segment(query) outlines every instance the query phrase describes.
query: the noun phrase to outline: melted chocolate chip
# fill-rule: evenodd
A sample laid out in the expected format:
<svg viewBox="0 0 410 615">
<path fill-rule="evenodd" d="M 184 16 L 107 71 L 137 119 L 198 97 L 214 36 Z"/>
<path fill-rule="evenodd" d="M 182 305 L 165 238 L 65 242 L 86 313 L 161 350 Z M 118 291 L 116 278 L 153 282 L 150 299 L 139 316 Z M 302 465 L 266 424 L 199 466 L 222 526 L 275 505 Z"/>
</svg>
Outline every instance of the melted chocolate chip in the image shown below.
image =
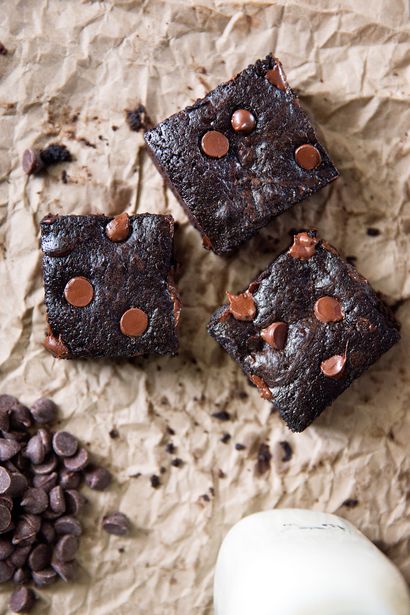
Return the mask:
<svg viewBox="0 0 410 615">
<path fill-rule="evenodd" d="M 319 240 L 315 237 L 313 237 L 306 232 L 302 232 L 295 235 L 293 244 L 287 253 L 294 258 L 304 260 L 311 258 L 316 252 L 316 246 Z"/>
<path fill-rule="evenodd" d="M 84 276 L 79 276 L 71 279 L 69 281 L 66 285 L 64 291 L 64 296 L 69 304 L 75 307 L 85 307 L 92 301 L 94 294 L 94 290 L 90 282 Z"/>
<path fill-rule="evenodd" d="M 296 149 L 295 154 L 295 160 L 299 166 L 306 170 L 312 170 L 319 166 L 321 162 L 321 154 L 317 148 L 310 144 L 303 144 Z"/>
<path fill-rule="evenodd" d="M 129 217 L 127 213 L 123 213 L 116 216 L 107 224 L 106 229 L 106 234 L 109 239 L 114 242 L 119 242 L 124 241 L 129 238 L 130 228 L 130 222 Z"/>
<path fill-rule="evenodd" d="M 286 344 L 287 337 L 288 331 L 288 325 L 283 322 L 275 322 L 263 329 L 262 328 L 261 335 L 262 339 L 274 349 L 277 350 L 283 350 Z"/>
<path fill-rule="evenodd" d="M 259 391 L 260 397 L 267 400 L 271 400 L 272 398 L 272 394 L 268 386 L 262 378 L 254 374 L 255 375 L 250 375 L 249 377 L 253 384 L 257 387 Z"/>
<path fill-rule="evenodd" d="M 129 308 L 122 316 L 120 322 L 120 326 L 121 332 L 125 335 L 132 337 L 137 337 L 141 335 L 146 331 L 148 324 L 148 317 L 146 313 L 142 310 L 138 308 Z"/>
<path fill-rule="evenodd" d="M 242 133 L 247 134 L 253 131 L 256 125 L 256 120 L 253 114 L 249 111 L 245 109 L 237 109 L 232 115 L 231 120 L 231 124 L 234 131 Z"/>
<path fill-rule="evenodd" d="M 236 320 L 245 321 L 252 321 L 256 314 L 256 306 L 253 297 L 249 291 L 247 291 L 238 295 L 234 295 L 228 292 L 226 294 L 228 298 L 229 304 L 229 310 L 231 314 Z"/>
<path fill-rule="evenodd" d="M 342 320 L 344 316 L 340 302 L 336 298 L 328 296 L 324 296 L 319 298 L 316 302 L 314 306 L 314 313 L 316 317 L 319 321 L 323 323 L 336 322 Z"/>
<path fill-rule="evenodd" d="M 345 353 L 342 355 L 335 355 L 325 360 L 321 364 L 321 370 L 324 375 L 331 378 L 337 378 L 341 376 L 344 370 L 347 358 Z"/>
<path fill-rule="evenodd" d="M 211 130 L 204 134 L 201 140 L 201 147 L 203 152 L 208 156 L 212 158 L 222 158 L 228 153 L 229 149 L 229 142 L 226 136 L 219 131 Z"/>
<path fill-rule="evenodd" d="M 268 71 L 265 76 L 269 82 L 282 91 L 286 91 L 286 78 L 282 67 L 280 63 L 277 63 L 273 68 Z"/>
<path fill-rule="evenodd" d="M 44 341 L 43 345 L 44 345 L 45 349 L 55 356 L 54 357 L 59 359 L 68 358 L 69 354 L 69 350 L 68 349 L 62 340 L 61 335 L 58 338 L 51 334 L 49 334 Z"/>
</svg>

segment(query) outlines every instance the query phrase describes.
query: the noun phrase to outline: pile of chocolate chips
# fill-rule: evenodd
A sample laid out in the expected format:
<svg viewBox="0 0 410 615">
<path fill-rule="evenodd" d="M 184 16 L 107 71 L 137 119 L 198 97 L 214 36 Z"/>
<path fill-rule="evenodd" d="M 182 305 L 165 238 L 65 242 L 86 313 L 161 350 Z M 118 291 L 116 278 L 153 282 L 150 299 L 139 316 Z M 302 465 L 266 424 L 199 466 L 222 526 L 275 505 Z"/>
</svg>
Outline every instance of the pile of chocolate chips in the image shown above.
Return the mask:
<svg viewBox="0 0 410 615">
<path fill-rule="evenodd" d="M 78 491 L 83 480 L 91 489 L 103 490 L 111 483 L 111 475 L 106 469 L 90 464 L 87 450 L 81 446 L 75 437 L 66 431 L 52 431 L 46 426 L 57 419 L 57 407 L 51 399 L 39 398 L 29 409 L 11 395 L 0 395 L 0 583 L 11 581 L 22 586 L 13 593 L 9 606 L 16 612 L 26 612 L 32 608 L 35 598 L 33 590 L 23 586 L 32 582 L 39 587 L 51 584 L 60 578 L 67 582 L 74 578 L 76 573 L 75 557 L 83 528 L 77 518 L 86 503 L 86 498 Z M 127 532 L 127 520 L 121 519 L 121 513 L 115 513 L 106 519 L 102 527 L 111 533 L 123 534 Z"/>
</svg>

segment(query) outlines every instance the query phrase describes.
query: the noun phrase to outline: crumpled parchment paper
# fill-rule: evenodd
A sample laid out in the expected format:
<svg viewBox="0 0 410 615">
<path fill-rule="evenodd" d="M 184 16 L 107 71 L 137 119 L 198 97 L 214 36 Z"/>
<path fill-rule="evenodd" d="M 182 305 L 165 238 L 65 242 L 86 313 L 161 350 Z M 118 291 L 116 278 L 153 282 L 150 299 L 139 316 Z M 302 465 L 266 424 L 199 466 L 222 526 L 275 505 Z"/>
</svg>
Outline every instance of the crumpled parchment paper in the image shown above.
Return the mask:
<svg viewBox="0 0 410 615">
<path fill-rule="evenodd" d="M 161 0 L 121 1 L 2 0 L 0 11 L 0 39 L 10 52 L 0 56 L 0 391 L 18 395 L 28 404 L 40 395 L 49 395 L 59 403 L 63 425 L 74 431 L 115 474 L 115 486 L 103 494 L 87 493 L 91 501 L 79 557 L 83 572 L 78 584 L 59 583 L 42 591 L 37 613 L 186 615 L 211 613 L 213 567 L 220 542 L 230 526 L 246 514 L 273 507 L 298 506 L 339 513 L 354 523 L 371 539 L 378 542 L 410 581 L 409 497 L 410 387 L 410 261 L 410 43 L 409 6 L 405 0 L 307 0 L 252 2 Z M 181 108 L 271 50 L 282 60 L 291 84 L 322 130 L 329 150 L 342 175 L 329 189 L 289 211 L 227 261 L 207 252 L 144 151 L 142 134 L 129 131 L 123 112 L 142 102 L 156 123 Z M 311 224 L 318 226 L 323 237 L 356 260 L 357 267 L 394 306 L 403 325 L 401 342 L 359 380 L 305 434 L 291 434 L 246 380 L 240 370 L 206 334 L 206 323 L 213 309 L 223 301 L 225 290 L 238 291 L 289 242 L 288 229 Z M 114 363 L 107 361 L 56 361 L 41 348 L 45 328 L 38 223 L 46 213 L 118 213 L 123 211 L 171 213 L 179 223 L 177 251 L 181 266 L 179 285 L 183 299 L 180 355 L 176 358 Z M 26 178 L 19 163 L 25 147 L 45 145 L 55 140 L 67 144 L 76 161 L 52 168 L 45 176 Z M 102 514 L 118 508 L 128 514 L 135 527 L 131 538 L 109 536 L 100 530 Z M 270 469 L 259 476 L 255 471 L 257 451 L 261 442 L 269 444 L 273 457 Z M 5 614 L 10 587 L 4 586 L 0 595 L 1 612 Z M 283 462 L 283 440 L 293 448 L 291 460 Z M 232 419 L 224 423 L 210 415 L 224 409 Z M 148 478 L 160 474 L 161 487 L 154 490 Z M 173 456 L 165 451 L 168 441 L 178 448 Z M 183 467 L 170 466 L 174 456 L 184 460 Z M 369 226 L 381 230 L 376 237 L 366 234 Z M 108 436 L 113 426 L 119 430 L 119 439 Z M 220 442 L 224 431 L 232 435 L 229 443 Z M 67 171 L 67 183 L 62 182 L 62 168 Z M 236 451 L 237 442 L 247 447 Z"/>
</svg>

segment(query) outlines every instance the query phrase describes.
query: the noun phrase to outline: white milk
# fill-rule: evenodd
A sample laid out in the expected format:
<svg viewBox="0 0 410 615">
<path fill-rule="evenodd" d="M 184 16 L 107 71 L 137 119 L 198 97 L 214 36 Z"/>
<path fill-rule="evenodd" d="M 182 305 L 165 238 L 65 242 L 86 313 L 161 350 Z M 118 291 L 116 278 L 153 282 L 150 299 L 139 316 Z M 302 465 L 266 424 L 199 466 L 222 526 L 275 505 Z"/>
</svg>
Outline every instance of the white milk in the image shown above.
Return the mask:
<svg viewBox="0 0 410 615">
<path fill-rule="evenodd" d="M 218 556 L 214 584 L 214 597 L 215 615 L 410 615 L 410 598 L 406 583 L 397 569 L 367 538 L 348 522 L 335 515 L 313 511 L 294 509 L 284 509 L 258 513 L 245 518 L 236 524 L 225 537 Z"/>
</svg>

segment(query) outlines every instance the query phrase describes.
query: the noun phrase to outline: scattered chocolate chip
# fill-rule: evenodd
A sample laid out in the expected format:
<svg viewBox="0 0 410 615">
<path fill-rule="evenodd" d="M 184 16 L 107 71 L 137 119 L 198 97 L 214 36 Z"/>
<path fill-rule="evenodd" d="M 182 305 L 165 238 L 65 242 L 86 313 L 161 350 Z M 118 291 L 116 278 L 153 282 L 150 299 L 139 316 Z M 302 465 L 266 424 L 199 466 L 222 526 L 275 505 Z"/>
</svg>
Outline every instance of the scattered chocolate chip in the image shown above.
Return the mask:
<svg viewBox="0 0 410 615">
<path fill-rule="evenodd" d="M 268 70 L 265 76 L 270 83 L 280 90 L 285 91 L 286 89 L 286 78 L 282 67 L 280 63 L 277 63 L 272 69 Z"/>
<path fill-rule="evenodd" d="M 52 567 L 59 576 L 64 582 L 68 582 L 76 578 L 78 569 L 75 561 L 70 561 L 64 562 L 57 559 L 53 557 L 52 564 L 51 562 Z"/>
<path fill-rule="evenodd" d="M 147 328 L 148 324 L 148 317 L 146 313 L 142 310 L 138 308 L 129 308 L 122 316 L 120 322 L 120 329 L 123 334 L 132 337 L 137 337 L 143 334 Z"/>
<path fill-rule="evenodd" d="M 109 433 L 109 437 L 113 439 L 115 439 L 119 438 L 119 432 L 116 428 L 112 428 Z"/>
<path fill-rule="evenodd" d="M 68 562 L 74 560 L 74 559 L 79 547 L 79 541 L 77 537 L 71 534 L 66 534 L 61 537 L 56 544 L 54 551 L 53 558 L 62 562 Z"/>
<path fill-rule="evenodd" d="M 225 135 L 218 131 L 212 130 L 204 134 L 201 140 L 201 147 L 203 152 L 208 156 L 212 158 L 222 158 L 228 153 L 229 149 L 229 141 Z"/>
<path fill-rule="evenodd" d="M 346 499 L 341 505 L 347 508 L 354 508 L 358 506 L 359 502 L 357 499 L 353 498 L 348 498 L 350 499 Z"/>
<path fill-rule="evenodd" d="M 155 489 L 159 488 L 161 484 L 161 482 L 159 476 L 154 474 L 150 478 L 151 486 Z"/>
<path fill-rule="evenodd" d="M 54 527 L 57 534 L 71 534 L 75 536 L 80 536 L 82 533 L 82 529 L 80 524 L 78 520 L 74 517 L 70 515 L 66 515 L 59 518 L 55 521 Z"/>
<path fill-rule="evenodd" d="M 229 442 L 231 439 L 231 435 L 229 433 L 225 432 L 222 436 L 221 438 L 221 442 L 225 444 Z"/>
<path fill-rule="evenodd" d="M 65 431 L 61 431 L 54 434 L 52 442 L 53 448 L 56 454 L 62 457 L 69 457 L 73 456 L 77 452 L 78 446 L 78 442 L 76 438 L 71 434 Z"/>
<path fill-rule="evenodd" d="M 249 378 L 253 384 L 257 387 L 261 398 L 263 399 L 270 400 L 272 399 L 272 394 L 268 386 L 264 380 L 260 377 L 254 374 L 249 376 Z"/>
<path fill-rule="evenodd" d="M 28 485 L 28 481 L 26 477 L 22 474 L 18 472 L 11 472 L 9 476 L 10 476 L 10 484 L 7 490 L 6 495 L 10 495 L 11 497 L 15 497 L 20 495 L 27 489 Z M 0 472 L 0 494 L 1 492 L 1 480 L 2 476 Z M 0 471 L 1 472 L 2 467 Z"/>
<path fill-rule="evenodd" d="M 367 229 L 367 235 L 371 237 L 375 237 L 380 235 L 381 231 L 378 228 L 370 227 L 368 228 Z"/>
<path fill-rule="evenodd" d="M 272 457 L 272 455 L 270 451 L 270 447 L 265 443 L 261 443 L 258 451 L 257 458 L 256 470 L 259 475 L 261 475 L 269 471 Z"/>
<path fill-rule="evenodd" d="M 319 298 L 316 302 L 314 306 L 314 313 L 316 317 L 320 322 L 324 323 L 335 322 L 343 320 L 344 316 L 341 305 L 338 299 L 330 296 L 324 296 Z"/>
<path fill-rule="evenodd" d="M 67 470 L 73 472 L 78 472 L 82 470 L 87 466 L 89 461 L 89 457 L 88 453 L 85 448 L 80 448 L 74 456 L 64 458 L 64 465 Z"/>
<path fill-rule="evenodd" d="M 213 417 L 221 421 L 227 421 L 231 420 L 231 416 L 228 411 L 222 410 L 212 414 L 212 418 Z"/>
<path fill-rule="evenodd" d="M 35 541 L 36 535 L 39 529 L 40 525 L 40 519 L 41 518 L 37 517 L 38 521 L 38 526 L 34 516 L 34 515 L 26 514 L 21 516 L 17 523 L 16 528 L 13 535 L 12 541 L 13 545 L 17 545 L 26 546 L 30 544 Z"/>
<path fill-rule="evenodd" d="M 302 232 L 295 235 L 293 244 L 287 253 L 294 258 L 304 260 L 311 258 L 316 253 L 316 246 L 319 240 L 314 236 L 312 236 L 306 232 Z"/>
<path fill-rule="evenodd" d="M 245 321 L 252 321 L 256 314 L 256 306 L 253 297 L 249 291 L 247 291 L 238 295 L 234 295 L 228 292 L 226 294 L 228 298 L 229 304 L 229 310 L 232 315 L 236 320 Z"/>
<path fill-rule="evenodd" d="M 11 428 L 18 430 L 24 431 L 32 426 L 32 419 L 30 411 L 27 407 L 19 402 L 11 408 L 10 413 L 10 422 Z"/>
<path fill-rule="evenodd" d="M 342 355 L 335 355 L 325 360 L 321 364 L 321 371 L 325 376 L 333 378 L 337 378 L 341 376 L 344 370 L 347 358 L 345 353 Z"/>
<path fill-rule="evenodd" d="M 34 547 L 29 556 L 28 560 L 28 564 L 31 570 L 35 571 L 39 571 L 44 569 L 50 564 L 51 556 L 51 550 L 49 545 L 44 544 L 40 544 Z"/>
<path fill-rule="evenodd" d="M 57 407 L 55 403 L 50 399 L 46 398 L 38 398 L 33 404 L 30 409 L 34 422 L 38 424 L 45 424 L 50 423 L 55 421 L 57 417 Z"/>
<path fill-rule="evenodd" d="M 28 175 L 37 174 L 41 172 L 45 167 L 40 154 L 40 150 L 33 148 L 27 148 L 23 153 L 22 162 L 22 166 L 24 173 Z"/>
<path fill-rule="evenodd" d="M 179 458 L 175 458 L 171 461 L 171 465 L 175 467 L 182 467 L 184 464 L 183 460 Z"/>
<path fill-rule="evenodd" d="M 288 325 L 283 322 L 274 322 L 267 327 L 261 330 L 261 335 L 262 339 L 274 349 L 277 350 L 283 350 L 286 344 L 287 337 L 288 331 Z"/>
<path fill-rule="evenodd" d="M 21 449 L 21 445 L 17 441 L 0 438 L 0 461 L 6 461 L 10 459 L 16 455 Z"/>
<path fill-rule="evenodd" d="M 133 131 L 137 132 L 140 130 L 145 130 L 151 126 L 151 121 L 149 117 L 146 112 L 146 109 L 144 105 L 140 104 L 135 109 L 131 110 L 126 110 L 126 117 L 129 128 Z M 119 128 L 116 126 L 112 126 L 112 130 L 116 130 Z"/>
<path fill-rule="evenodd" d="M 49 500 L 48 495 L 44 489 L 40 488 L 34 488 L 34 487 L 26 490 L 21 501 L 21 506 L 29 513 L 35 514 L 39 514 L 45 511 L 48 507 Z"/>
<path fill-rule="evenodd" d="M 296 149 L 295 154 L 295 160 L 299 166 L 306 170 L 312 170 L 319 166 L 321 162 L 321 154 L 317 148 L 310 144 L 303 144 Z"/>
<path fill-rule="evenodd" d="M 114 512 L 103 517 L 102 526 L 105 531 L 110 534 L 121 536 L 129 534 L 130 528 L 130 524 L 129 520 L 126 515 L 120 512 Z"/>
<path fill-rule="evenodd" d="M 114 242 L 119 242 L 124 241 L 129 238 L 130 230 L 130 222 L 129 217 L 127 213 L 123 213 L 116 216 L 107 224 L 106 229 L 106 234 L 109 239 Z"/>
<path fill-rule="evenodd" d="M 13 592 L 11 596 L 9 605 L 11 610 L 16 613 L 25 613 L 29 612 L 33 609 L 35 602 L 35 595 L 32 589 L 26 587 L 22 587 L 17 589 Z"/>
<path fill-rule="evenodd" d="M 85 307 L 90 304 L 94 296 L 94 290 L 90 282 L 84 276 L 79 276 L 73 278 L 68 281 L 64 289 L 64 296 L 69 304 L 75 307 Z"/>
<path fill-rule="evenodd" d="M 32 576 L 34 582 L 38 587 L 42 587 L 54 583 L 57 579 L 57 575 L 55 571 L 50 567 L 43 570 L 37 572 L 33 571 Z"/>
<path fill-rule="evenodd" d="M 99 490 L 103 490 L 108 487 L 112 480 L 112 476 L 110 472 L 104 468 L 100 467 L 93 467 L 86 470 L 84 476 L 86 484 L 92 489 Z"/>
<path fill-rule="evenodd" d="M 235 449 L 238 451 L 241 451 L 246 449 L 246 446 L 240 443 L 236 443 L 235 445 Z"/>
<path fill-rule="evenodd" d="M 42 521 L 42 522 L 40 531 L 45 540 L 48 544 L 52 544 L 55 542 L 56 534 L 53 523 L 49 521 L 45 520 Z"/>
<path fill-rule="evenodd" d="M 293 454 L 293 451 L 291 445 L 286 441 L 282 441 L 278 444 L 282 447 L 283 451 L 283 455 L 281 459 L 282 462 L 288 462 L 291 458 Z"/>
<path fill-rule="evenodd" d="M 254 115 L 249 111 L 245 109 L 237 109 L 232 115 L 231 120 L 231 124 L 234 131 L 242 133 L 247 134 L 253 131 L 256 125 L 256 120 Z"/>
</svg>

